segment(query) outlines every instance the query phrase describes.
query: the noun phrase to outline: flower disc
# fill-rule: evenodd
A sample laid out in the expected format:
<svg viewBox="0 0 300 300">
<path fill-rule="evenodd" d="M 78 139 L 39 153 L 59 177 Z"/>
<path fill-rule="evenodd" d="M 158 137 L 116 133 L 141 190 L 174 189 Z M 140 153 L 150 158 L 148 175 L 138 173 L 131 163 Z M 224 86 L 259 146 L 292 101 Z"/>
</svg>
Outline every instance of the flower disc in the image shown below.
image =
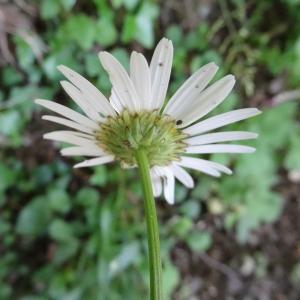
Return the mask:
<svg viewBox="0 0 300 300">
<path fill-rule="evenodd" d="M 155 165 L 164 166 L 175 160 L 178 160 L 181 154 L 185 151 L 186 145 L 182 140 L 187 136 L 183 132 L 177 129 L 176 122 L 170 116 L 164 115 L 160 115 L 158 111 L 144 111 L 136 113 L 131 113 L 125 110 L 120 114 L 116 116 L 107 118 L 106 122 L 104 122 L 96 133 L 96 139 L 100 147 L 110 154 L 114 155 L 124 166 L 129 167 L 136 166 L 135 153 L 136 150 L 142 148 L 146 151 L 150 165 Z"/>
</svg>

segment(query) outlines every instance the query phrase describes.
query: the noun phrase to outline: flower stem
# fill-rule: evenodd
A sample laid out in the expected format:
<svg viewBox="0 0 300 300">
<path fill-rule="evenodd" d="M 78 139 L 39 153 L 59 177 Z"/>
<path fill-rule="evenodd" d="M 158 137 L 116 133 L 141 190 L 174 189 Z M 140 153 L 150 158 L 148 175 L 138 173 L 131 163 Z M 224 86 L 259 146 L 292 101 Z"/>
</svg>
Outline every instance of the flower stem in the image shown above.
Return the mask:
<svg viewBox="0 0 300 300">
<path fill-rule="evenodd" d="M 144 203 L 147 226 L 148 248 L 149 254 L 150 282 L 150 300 L 162 300 L 162 268 L 160 252 L 159 230 L 158 225 L 155 203 L 154 199 L 153 194 L 149 169 L 150 169 L 148 159 L 146 154 L 143 149 L 137 150 L 135 155 L 137 162 L 141 178 L 142 185 L 144 196 Z"/>
</svg>

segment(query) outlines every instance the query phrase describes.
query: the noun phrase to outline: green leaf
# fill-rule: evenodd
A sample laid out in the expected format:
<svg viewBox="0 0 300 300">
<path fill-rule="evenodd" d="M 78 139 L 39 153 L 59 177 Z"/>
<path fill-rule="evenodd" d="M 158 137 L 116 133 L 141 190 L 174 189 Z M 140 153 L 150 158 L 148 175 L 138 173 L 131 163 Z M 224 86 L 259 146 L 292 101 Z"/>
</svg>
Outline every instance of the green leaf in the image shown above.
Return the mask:
<svg viewBox="0 0 300 300">
<path fill-rule="evenodd" d="M 181 44 L 183 36 L 182 28 L 180 26 L 176 25 L 171 25 L 173 26 L 169 26 L 167 30 L 166 35 L 169 39 L 171 39 L 175 47 L 180 46 L 181 46 Z"/>
<path fill-rule="evenodd" d="M 60 243 L 58 246 L 54 255 L 53 263 L 58 265 L 63 263 L 75 255 L 78 250 L 79 246 L 79 242 L 75 239 L 71 239 L 66 242 Z"/>
<path fill-rule="evenodd" d="M 286 156 L 284 160 L 284 164 L 287 169 L 290 170 L 300 170 L 300 157 L 299 153 L 300 149 L 300 130 L 298 130 L 291 135 L 291 139 L 290 144 L 287 151 L 288 151 Z"/>
<path fill-rule="evenodd" d="M 32 64 L 34 63 L 35 57 L 33 52 L 30 46 L 22 39 L 18 36 L 14 36 L 17 57 L 18 63 L 23 69 L 28 71 L 31 72 L 33 71 L 33 67 Z"/>
<path fill-rule="evenodd" d="M 68 39 L 77 43 L 82 49 L 86 50 L 90 49 L 93 44 L 98 33 L 97 31 L 97 27 L 93 19 L 83 14 L 77 14 L 79 15 L 74 15 L 68 18 L 66 22 L 62 28 L 60 33 L 63 39 Z"/>
<path fill-rule="evenodd" d="M 140 252 L 139 245 L 136 241 L 132 243 L 124 246 L 121 250 L 118 256 L 113 259 L 110 263 L 109 268 L 109 277 L 111 278 L 115 277 L 118 274 L 124 271 L 127 267 L 136 262 L 140 259 Z"/>
<path fill-rule="evenodd" d="M 49 203 L 49 207 L 54 211 L 60 212 L 63 213 L 67 213 L 71 208 L 71 201 L 69 196 L 65 191 L 56 189 L 58 190 L 51 190 L 49 194 L 48 195 Z"/>
<path fill-rule="evenodd" d="M 75 199 L 77 203 L 83 206 L 94 206 L 99 200 L 99 194 L 97 190 L 92 188 L 81 188 L 77 194 Z"/>
<path fill-rule="evenodd" d="M 89 77 L 94 77 L 97 75 L 101 74 L 102 69 L 100 66 L 99 58 L 93 53 L 88 53 L 84 56 L 85 66 L 85 71 Z"/>
<path fill-rule="evenodd" d="M 259 119 L 256 124 L 254 122 L 255 128 L 256 132 L 260 133 L 263 138 L 258 140 L 261 144 L 265 144 L 272 149 L 277 149 L 281 147 L 286 144 L 293 128 L 294 127 L 293 122 L 296 112 L 296 103 L 289 102 L 278 106 L 274 108 L 263 112 L 262 116 L 256 117 L 256 121 Z M 285 122 L 281 122 L 279 127 L 279 120 L 285 120 Z M 274 130 L 274 126 L 276 126 L 276 130 Z"/>
<path fill-rule="evenodd" d="M 96 168 L 94 173 L 90 178 L 90 183 L 97 186 L 101 186 L 101 187 L 106 185 L 108 178 L 107 170 L 105 166 L 100 166 Z"/>
<path fill-rule="evenodd" d="M 13 291 L 13 289 L 11 285 L 12 284 L 7 284 L 3 282 L 0 282 L 0 298 L 3 299 L 10 299 L 12 295 Z"/>
<path fill-rule="evenodd" d="M 180 275 L 178 269 L 167 259 L 168 260 L 164 261 L 163 275 L 163 281 L 164 285 L 163 292 L 163 299 L 171 299 L 172 295 L 174 290 L 178 284 L 180 279 Z"/>
<path fill-rule="evenodd" d="M 101 214 L 99 219 L 99 223 L 101 231 L 101 237 L 103 245 L 103 248 L 108 248 L 109 246 L 108 242 L 111 237 L 112 231 L 113 217 L 113 213 L 108 206 L 109 205 L 103 205 L 101 209 Z"/>
<path fill-rule="evenodd" d="M 2 84 L 8 86 L 16 85 L 22 81 L 22 77 L 20 73 L 15 70 L 14 68 L 10 67 L 4 67 L 2 73 Z"/>
<path fill-rule="evenodd" d="M 121 38 L 124 43 L 127 43 L 131 41 L 135 36 L 137 28 L 136 23 L 135 16 L 131 15 L 126 15 L 124 22 L 123 28 L 122 30 L 122 34 Z"/>
<path fill-rule="evenodd" d="M 111 0 L 112 4 L 114 9 L 116 9 L 120 8 L 123 3 L 124 0 Z"/>
<path fill-rule="evenodd" d="M 176 185 L 175 187 L 176 199 L 176 203 L 180 203 L 186 201 L 186 198 L 188 194 L 188 189 L 182 185 Z"/>
<path fill-rule="evenodd" d="M 172 222 L 170 225 L 171 232 L 181 238 L 184 238 L 191 229 L 193 225 L 192 220 L 186 217 L 177 217 L 176 219 L 172 220 Z"/>
<path fill-rule="evenodd" d="M 254 190 L 253 193 L 249 193 L 246 198 L 247 210 L 246 215 L 251 216 L 257 220 L 263 222 L 272 222 L 276 220 L 279 216 L 282 210 L 283 206 L 283 202 L 281 197 L 277 194 L 271 192 L 267 192 L 259 194 L 256 194 Z"/>
<path fill-rule="evenodd" d="M 184 202 L 181 206 L 180 208 L 180 212 L 182 212 L 185 216 L 190 218 L 193 219 L 197 217 L 199 215 L 200 211 L 200 203 L 197 201 L 190 199 L 189 200 Z"/>
<path fill-rule="evenodd" d="M 61 5 L 64 9 L 69 10 L 75 5 L 77 0 L 64 0 L 60 1 L 61 3 Z"/>
<path fill-rule="evenodd" d="M 0 193 L 5 191 L 6 189 L 10 187 L 15 183 L 17 175 L 17 173 L 12 169 L 8 166 L 2 163 L 0 163 L 0 172 L 1 176 L 0 185 Z"/>
<path fill-rule="evenodd" d="M 61 219 L 54 219 L 51 223 L 49 227 L 49 233 L 52 238 L 57 241 L 62 242 L 67 242 L 73 239 L 73 231 L 72 226 Z"/>
<path fill-rule="evenodd" d="M 0 133 L 1 133 L 8 136 L 17 135 L 21 131 L 23 123 L 19 112 L 15 110 L 8 110 L 10 111 L 3 112 L 1 113 L 0 118 Z"/>
<path fill-rule="evenodd" d="M 114 23 L 111 19 L 106 17 L 102 17 L 96 24 L 96 32 L 97 30 L 96 40 L 100 45 L 102 47 L 107 47 L 112 45 L 116 42 L 118 35 L 117 31 L 115 27 Z"/>
<path fill-rule="evenodd" d="M 155 19 L 156 19 L 159 13 L 159 9 L 158 8 L 155 4 L 147 2 L 144 2 L 136 17 L 136 26 L 137 28 L 135 36 L 136 40 L 140 42 L 144 47 L 149 48 L 153 46 L 154 42 L 154 27 L 153 29 Z"/>
<path fill-rule="evenodd" d="M 191 249 L 196 252 L 204 252 L 208 250 L 211 246 L 213 241 L 212 242 L 212 238 L 210 234 L 206 232 L 200 232 L 195 230 L 188 234 L 186 241 Z"/>
<path fill-rule="evenodd" d="M 45 232 L 49 219 L 50 215 L 47 203 L 44 197 L 37 197 L 30 202 L 23 208 L 18 217 L 16 227 L 16 231 L 20 234 L 27 236 L 35 237 L 41 235 Z"/>
<path fill-rule="evenodd" d="M 142 2 L 139 0 L 123 0 L 124 4 L 124 6 L 125 6 L 127 10 L 133 10 L 139 2 Z"/>
<path fill-rule="evenodd" d="M 52 180 L 54 175 L 52 169 L 47 165 L 40 165 L 34 170 L 33 175 L 33 177 L 37 186 L 42 185 L 44 185 L 50 183 Z"/>
<path fill-rule="evenodd" d="M 256 190 L 256 191 L 249 192 L 246 196 L 246 201 L 243 207 L 240 211 L 240 215 L 237 228 L 237 237 L 240 242 L 244 243 L 247 241 L 250 231 L 256 228 L 263 223 L 269 223 L 273 222 L 278 219 L 282 211 L 283 206 L 283 202 L 280 196 L 267 190 L 261 192 Z"/>
<path fill-rule="evenodd" d="M 41 4 L 40 9 L 41 17 L 45 20 L 51 19 L 55 17 L 59 14 L 60 8 L 60 1 L 58 0 L 43 0 Z"/>
</svg>

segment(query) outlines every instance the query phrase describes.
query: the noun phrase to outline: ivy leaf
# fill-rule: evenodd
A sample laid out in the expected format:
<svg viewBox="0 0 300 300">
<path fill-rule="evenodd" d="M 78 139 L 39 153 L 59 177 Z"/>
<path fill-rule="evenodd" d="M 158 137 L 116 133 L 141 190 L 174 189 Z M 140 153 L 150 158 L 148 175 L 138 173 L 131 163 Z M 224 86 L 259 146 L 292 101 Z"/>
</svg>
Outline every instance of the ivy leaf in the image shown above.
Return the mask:
<svg viewBox="0 0 300 300">
<path fill-rule="evenodd" d="M 123 0 L 124 4 L 124 6 L 125 6 L 127 10 L 133 10 L 139 2 L 139 0 Z"/>
<path fill-rule="evenodd" d="M 300 170 L 300 157 L 299 153 L 300 147 L 300 134 L 299 129 L 297 133 L 297 130 L 292 136 L 291 134 L 291 139 L 287 154 L 284 160 L 284 164 L 287 169 L 290 170 Z"/>
<path fill-rule="evenodd" d="M 238 223 L 237 232 L 237 236 L 238 240 L 242 243 L 246 242 L 249 234 L 251 230 L 266 222 L 270 223 L 276 220 L 280 215 L 282 211 L 283 206 L 283 202 L 280 196 L 274 193 L 272 193 L 266 190 L 267 191 L 261 192 L 253 191 L 247 194 L 246 197 L 245 205 L 241 211 L 241 216 Z"/>
<path fill-rule="evenodd" d="M 60 212 L 62 213 L 66 213 L 70 210 L 71 206 L 71 201 L 69 196 L 66 192 L 62 190 L 57 189 L 55 190 L 51 190 L 49 194 L 48 195 L 49 207 L 54 211 Z"/>
<path fill-rule="evenodd" d="M 153 46 L 154 42 L 154 27 L 153 29 L 155 19 L 156 19 L 159 13 L 158 7 L 154 4 L 148 2 L 144 2 L 143 6 L 141 8 L 136 17 L 136 24 L 137 28 L 135 36 L 136 40 L 140 42 L 144 47 L 149 48 Z"/>
<path fill-rule="evenodd" d="M 94 185 L 102 187 L 103 185 L 104 187 L 107 182 L 108 178 L 107 170 L 105 166 L 98 166 L 95 170 L 94 174 L 90 177 L 90 183 Z"/>
<path fill-rule="evenodd" d="M 195 230 L 188 234 L 186 241 L 191 249 L 196 252 L 204 252 L 208 250 L 211 247 L 212 243 L 212 239 L 211 235 L 207 232 L 200 232 Z"/>
<path fill-rule="evenodd" d="M 0 118 L 0 133 L 4 133 L 3 134 L 8 136 L 17 135 L 19 131 L 21 131 L 23 123 L 19 112 L 15 110 L 11 110 L 1 113 Z"/>
<path fill-rule="evenodd" d="M 62 242 L 67 242 L 73 239 L 73 229 L 71 225 L 60 219 L 54 219 L 51 223 L 49 227 L 49 233 L 52 238 L 57 241 Z"/>
<path fill-rule="evenodd" d="M 0 194 L 13 185 L 16 179 L 17 175 L 17 173 L 9 167 L 6 165 L 2 163 L 0 163 L 0 172 L 1 176 L 0 185 Z M 0 202 L 1 204 L 1 200 Z"/>
<path fill-rule="evenodd" d="M 45 232 L 50 217 L 50 213 L 46 202 L 45 201 L 44 197 L 37 197 L 26 205 L 22 210 L 19 215 L 17 220 L 16 231 L 20 234 L 27 236 L 34 237 L 41 235 Z"/>
<path fill-rule="evenodd" d="M 75 199 L 78 204 L 82 206 L 95 206 L 99 199 L 99 194 L 96 189 L 86 187 L 79 190 L 79 191 L 77 194 Z"/>
<path fill-rule="evenodd" d="M 190 218 L 186 217 L 177 217 L 177 218 L 173 220 L 173 221 L 170 225 L 170 230 L 172 234 L 176 235 L 181 238 L 185 238 L 191 229 L 193 225 L 192 221 Z"/>
<path fill-rule="evenodd" d="M 53 263 L 59 265 L 65 262 L 69 259 L 75 255 L 79 247 L 79 243 L 77 239 L 70 239 L 68 242 L 60 243 L 57 248 L 54 256 Z"/>
<path fill-rule="evenodd" d="M 122 31 L 122 35 L 121 38 L 124 43 L 127 43 L 131 41 L 135 36 L 137 29 L 135 16 L 131 15 L 127 15 L 125 18 L 123 27 Z"/>
<path fill-rule="evenodd" d="M 60 8 L 60 1 L 58 0 L 43 0 L 40 8 L 41 16 L 44 20 L 48 20 L 55 17 L 59 14 Z"/>
<path fill-rule="evenodd" d="M 107 47 L 112 45 L 116 42 L 118 35 L 115 25 L 111 17 L 102 17 L 96 24 L 96 32 L 97 32 L 96 36 L 96 40 L 100 45 L 102 47 Z"/>
<path fill-rule="evenodd" d="M 64 1 L 59 1 L 61 2 L 61 6 L 67 10 L 69 10 L 75 5 L 77 0 L 62 0 Z"/>
<path fill-rule="evenodd" d="M 180 278 L 180 275 L 178 269 L 171 263 L 169 259 L 165 260 L 164 259 L 163 278 L 164 285 L 163 294 L 163 299 L 171 299 L 172 295 L 173 292 L 179 282 Z"/>
<path fill-rule="evenodd" d="M 90 49 L 93 44 L 98 33 L 97 28 L 93 19 L 88 17 L 87 15 L 81 14 L 77 14 L 79 15 L 74 15 L 68 18 L 66 22 L 61 30 L 60 35 L 61 33 L 61 38 L 66 39 L 66 38 L 78 44 L 82 49 L 86 50 Z"/>
</svg>

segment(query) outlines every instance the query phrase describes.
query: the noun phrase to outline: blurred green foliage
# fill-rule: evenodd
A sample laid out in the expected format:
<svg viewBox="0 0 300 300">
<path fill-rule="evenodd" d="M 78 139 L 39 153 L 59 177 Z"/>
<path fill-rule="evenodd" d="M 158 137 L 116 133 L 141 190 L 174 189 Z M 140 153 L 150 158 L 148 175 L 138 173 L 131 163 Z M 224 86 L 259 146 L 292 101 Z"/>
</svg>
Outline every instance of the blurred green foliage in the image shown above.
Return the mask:
<svg viewBox="0 0 300 300">
<path fill-rule="evenodd" d="M 53 128 L 40 121 L 40 109 L 33 104 L 33 98 L 47 98 L 65 102 L 67 98 L 61 91 L 58 83 L 61 78 L 56 69 L 57 65 L 64 64 L 78 71 L 95 83 L 104 93 L 109 94 L 110 83 L 95 54 L 101 49 L 108 49 L 127 66 L 129 50 L 145 48 L 147 57 L 160 37 L 165 35 L 173 41 L 175 48 L 171 93 L 179 86 L 190 73 L 209 61 L 222 65 L 218 77 L 231 70 L 238 78 L 238 93 L 232 95 L 215 113 L 252 104 L 250 100 L 258 90 L 267 90 L 271 79 L 278 78 L 284 81 L 283 88 L 297 88 L 300 75 L 300 34 L 288 24 L 299 21 L 300 15 L 296 10 L 299 0 L 280 1 L 286 16 L 280 20 L 272 15 L 272 1 L 260 1 L 248 8 L 243 0 L 230 2 L 230 8 L 214 3 L 217 16 L 214 20 L 199 22 L 188 29 L 175 19 L 162 26 L 163 2 L 140 0 L 85 1 L 67 0 L 34 1 L 39 13 L 35 26 L 37 33 L 46 45 L 47 50 L 42 60 L 38 62 L 30 46 L 19 36 L 10 36 L 11 46 L 14 50 L 18 67 L 7 65 L 1 69 L 0 116 L 0 175 L 0 237 L 0 299 L 42 300 L 47 299 L 75 300 L 80 299 L 140 299 L 146 295 L 148 282 L 145 230 L 140 188 L 136 172 L 120 170 L 118 166 L 98 167 L 91 170 L 76 171 L 72 169 L 73 160 L 60 157 L 53 143 L 42 141 L 42 134 Z M 273 188 L 280 180 L 279 170 L 289 172 L 300 170 L 300 138 L 299 113 L 296 102 L 289 102 L 272 108 L 262 101 L 263 115 L 245 122 L 227 127 L 236 130 L 251 130 L 260 134 L 256 154 L 243 156 L 213 155 L 212 159 L 232 165 L 236 174 L 216 180 L 194 172 L 193 177 L 198 179 L 195 189 L 189 192 L 181 186 L 176 187 L 177 203 L 171 210 L 164 204 L 159 204 L 164 271 L 165 298 L 169 299 L 180 281 L 180 273 L 171 260 L 171 250 L 180 240 L 196 254 L 209 250 L 214 244 L 212 232 L 198 228 L 196 224 L 207 214 L 222 216 L 222 226 L 242 243 L 246 243 L 251 231 L 280 217 L 285 200 Z M 266 11 L 271 14 L 269 27 L 264 22 Z M 293 273 L 294 280 L 299 281 L 299 265 Z"/>
</svg>

